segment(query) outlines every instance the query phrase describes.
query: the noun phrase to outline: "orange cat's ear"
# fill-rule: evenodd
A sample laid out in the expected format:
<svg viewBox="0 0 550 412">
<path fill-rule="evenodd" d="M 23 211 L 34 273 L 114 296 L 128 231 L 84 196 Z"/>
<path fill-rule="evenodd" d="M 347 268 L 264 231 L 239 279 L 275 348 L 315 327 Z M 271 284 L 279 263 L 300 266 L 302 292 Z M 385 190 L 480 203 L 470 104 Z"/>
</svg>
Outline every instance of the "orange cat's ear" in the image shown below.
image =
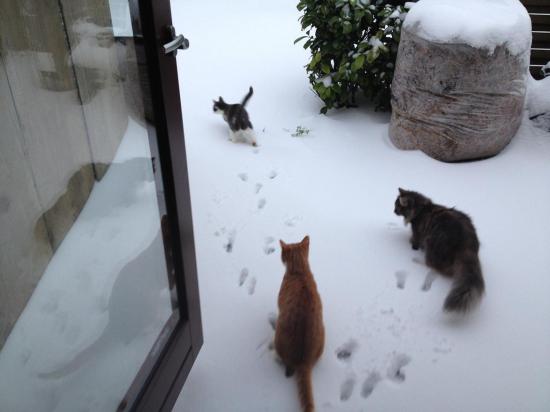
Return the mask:
<svg viewBox="0 0 550 412">
<path fill-rule="evenodd" d="M 310 240 L 309 236 L 305 236 L 301 242 L 300 243 L 303 253 L 307 254 L 306 255 L 306 257 L 309 253 L 309 248 Z"/>
<path fill-rule="evenodd" d="M 287 245 L 284 241 L 280 240 L 279 241 L 280 245 L 282 249 L 285 249 Z"/>
</svg>

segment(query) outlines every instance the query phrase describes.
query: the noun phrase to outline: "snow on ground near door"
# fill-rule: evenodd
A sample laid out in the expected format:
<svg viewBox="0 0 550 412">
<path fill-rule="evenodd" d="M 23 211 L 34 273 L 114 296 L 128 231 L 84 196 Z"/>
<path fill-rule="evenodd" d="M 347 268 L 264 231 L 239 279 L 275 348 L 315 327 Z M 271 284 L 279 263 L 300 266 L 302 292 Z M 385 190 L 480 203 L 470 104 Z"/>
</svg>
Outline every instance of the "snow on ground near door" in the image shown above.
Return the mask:
<svg viewBox="0 0 550 412">
<path fill-rule="evenodd" d="M 172 2 L 174 25 L 191 40 L 190 50 L 177 54 L 190 173 L 200 289 L 205 343 L 174 409 L 179 412 L 242 411 L 298 411 L 296 381 L 286 378 L 267 347 L 273 335 L 268 319 L 276 310 L 276 300 L 284 269 L 280 259 L 279 237 L 290 243 L 311 235 L 310 261 L 324 305 L 327 347 L 312 376 L 318 411 L 511 411 L 546 411 L 550 402 L 550 275 L 550 183 L 550 136 L 526 120 L 512 143 L 496 158 L 474 163 L 448 164 L 437 162 L 420 153 L 395 150 L 387 136 L 389 116 L 362 109 L 319 115 L 320 103 L 309 88 L 303 66 L 308 55 L 292 41 L 300 35 L 294 1 L 263 2 L 214 0 L 207 2 Z M 456 207 L 470 214 L 478 230 L 487 293 L 480 308 L 462 319 L 446 315 L 440 310 L 451 283 L 440 277 L 423 289 L 428 269 L 412 260 L 422 256 L 408 247 L 409 230 L 392 212 L 398 186 L 421 191 L 437 202 Z M 260 142 L 259 149 L 227 141 L 228 131 L 221 118 L 212 113 L 212 99 L 221 95 L 230 103 L 241 99 L 252 84 L 255 91 L 248 108 Z M 312 130 L 307 137 L 291 137 L 298 124 Z"/>
</svg>

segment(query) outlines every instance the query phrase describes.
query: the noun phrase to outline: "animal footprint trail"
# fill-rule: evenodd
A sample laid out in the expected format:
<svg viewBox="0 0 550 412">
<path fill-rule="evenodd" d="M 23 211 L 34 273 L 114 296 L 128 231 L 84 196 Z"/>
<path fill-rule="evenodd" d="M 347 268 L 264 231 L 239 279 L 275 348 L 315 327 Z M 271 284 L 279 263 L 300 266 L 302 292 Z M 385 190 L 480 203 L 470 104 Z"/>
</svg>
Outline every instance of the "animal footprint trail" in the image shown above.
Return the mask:
<svg viewBox="0 0 550 412">
<path fill-rule="evenodd" d="M 372 371 L 367 377 L 364 382 L 362 386 L 361 392 L 361 396 L 364 398 L 368 398 L 373 392 L 376 386 L 382 379 L 381 375 L 376 371 Z"/>
<path fill-rule="evenodd" d="M 263 184 L 261 183 L 256 183 L 255 188 L 255 194 L 258 194 L 263 187 Z"/>
<path fill-rule="evenodd" d="M 257 206 L 259 210 L 263 209 L 265 206 L 267 202 L 268 201 L 264 198 L 261 198 L 258 202 L 258 206 Z"/>
<path fill-rule="evenodd" d="M 231 253 L 233 249 L 236 235 L 236 231 L 235 230 L 231 230 L 233 231 L 229 232 L 226 244 L 224 245 L 224 249 L 225 249 L 227 253 Z"/>
<path fill-rule="evenodd" d="M 394 358 L 393 358 L 389 367 L 387 373 L 388 378 L 394 382 L 401 383 L 405 381 L 406 377 L 402 369 L 406 366 L 412 361 L 411 357 L 406 354 L 395 354 Z"/>
<path fill-rule="evenodd" d="M 265 239 L 264 252 L 267 255 L 269 255 L 275 252 L 276 249 L 275 248 L 273 244 L 273 242 L 276 240 L 272 237 L 268 237 Z"/>
<path fill-rule="evenodd" d="M 349 400 L 352 394 L 355 387 L 356 379 L 354 376 L 350 376 L 341 384 L 340 393 L 340 399 L 341 401 L 345 401 Z"/>
<path fill-rule="evenodd" d="M 247 173 L 239 173 L 238 176 L 243 182 L 246 182 L 248 180 L 248 176 Z"/>
<path fill-rule="evenodd" d="M 249 271 L 247 268 L 243 268 L 240 273 L 239 280 L 239 287 L 243 286 L 243 285 L 246 281 L 249 275 Z"/>
<path fill-rule="evenodd" d="M 248 293 L 249 295 L 253 295 L 255 292 L 256 285 L 257 281 L 255 277 L 252 277 L 248 283 Z"/>
<path fill-rule="evenodd" d="M 253 295 L 255 291 L 256 285 L 256 281 L 257 283 L 256 277 L 252 277 L 248 276 L 250 275 L 248 268 L 247 269 L 246 267 L 241 270 L 238 283 L 239 287 L 242 287 L 246 282 L 247 284 L 247 290 L 249 295 Z"/>
<path fill-rule="evenodd" d="M 278 176 L 278 174 L 276 170 L 272 170 L 269 174 L 269 176 L 268 174 L 269 179 L 273 180 L 274 179 Z"/>
<path fill-rule="evenodd" d="M 350 361 L 353 355 L 357 349 L 358 348 L 358 344 L 356 340 L 352 339 L 350 339 L 350 340 L 339 347 L 336 351 L 336 355 L 338 360 L 343 361 Z"/>
<path fill-rule="evenodd" d="M 296 216 L 289 218 L 284 221 L 284 224 L 289 227 L 295 227 L 299 220 L 301 220 L 301 217 L 297 216 Z"/>
<path fill-rule="evenodd" d="M 404 289 L 405 287 L 406 279 L 408 274 L 406 271 L 402 270 L 399 270 L 395 272 L 396 281 L 396 285 L 398 289 Z"/>
<path fill-rule="evenodd" d="M 425 277 L 421 290 L 424 291 L 429 291 L 431 288 L 434 281 L 436 277 L 436 273 L 430 270 L 431 271 L 428 271 Z"/>
</svg>

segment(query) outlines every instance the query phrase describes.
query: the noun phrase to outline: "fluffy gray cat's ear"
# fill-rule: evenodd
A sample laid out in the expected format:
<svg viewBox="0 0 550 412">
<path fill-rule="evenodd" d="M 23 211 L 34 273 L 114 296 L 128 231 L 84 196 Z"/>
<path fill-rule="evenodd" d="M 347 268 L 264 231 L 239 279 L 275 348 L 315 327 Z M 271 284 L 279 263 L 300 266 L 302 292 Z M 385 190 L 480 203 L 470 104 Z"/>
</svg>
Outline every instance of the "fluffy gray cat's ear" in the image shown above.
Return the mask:
<svg viewBox="0 0 550 412">
<path fill-rule="evenodd" d="M 405 190 L 399 187 L 398 190 L 400 194 L 401 195 L 405 194 Z"/>
<path fill-rule="evenodd" d="M 220 95 L 219 99 L 219 103 L 220 101 L 221 103 L 225 101 L 223 99 Z"/>
</svg>

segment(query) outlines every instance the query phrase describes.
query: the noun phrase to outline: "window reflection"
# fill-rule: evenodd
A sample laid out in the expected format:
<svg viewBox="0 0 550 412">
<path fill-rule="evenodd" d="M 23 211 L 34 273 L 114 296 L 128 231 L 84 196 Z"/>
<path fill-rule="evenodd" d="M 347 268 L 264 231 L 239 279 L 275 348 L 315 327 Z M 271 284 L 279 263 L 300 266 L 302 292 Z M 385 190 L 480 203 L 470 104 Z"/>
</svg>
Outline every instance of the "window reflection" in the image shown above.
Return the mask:
<svg viewBox="0 0 550 412">
<path fill-rule="evenodd" d="M 138 64 L 127 2 L 119 0 L 26 0 L 22 1 L 0 0 L 0 181 L 0 375 L 9 379 L 0 379 L 0 411 L 107 411 L 116 409 L 173 311 L 175 293 L 170 248 L 165 249 L 169 236 L 165 213 L 159 167 L 154 172 L 152 159 L 158 157 L 150 143 L 146 128 L 152 117 L 144 112 L 149 93 L 144 68 Z"/>
</svg>

